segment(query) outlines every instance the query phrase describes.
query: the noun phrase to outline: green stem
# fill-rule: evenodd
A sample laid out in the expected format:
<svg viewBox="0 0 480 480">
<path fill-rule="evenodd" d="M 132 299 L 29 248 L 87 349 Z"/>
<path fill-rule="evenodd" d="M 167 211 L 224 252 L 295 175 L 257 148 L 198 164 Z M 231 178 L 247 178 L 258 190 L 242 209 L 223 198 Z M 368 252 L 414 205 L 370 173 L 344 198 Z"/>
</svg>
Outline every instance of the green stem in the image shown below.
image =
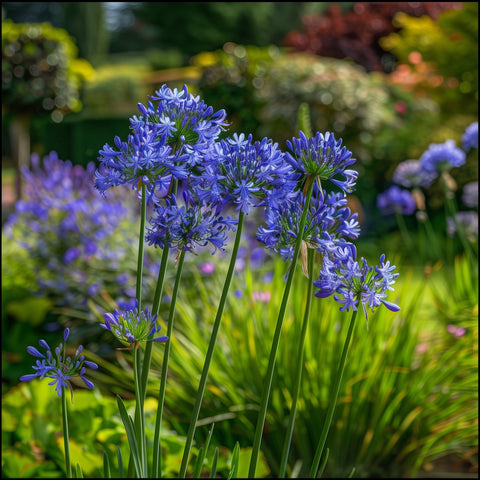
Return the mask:
<svg viewBox="0 0 480 480">
<path fill-rule="evenodd" d="M 216 339 L 226 300 L 233 275 L 240 242 L 245 213 L 241 212 L 239 216 L 236 235 L 230 263 L 213 327 L 207 352 L 199 385 L 193 412 L 190 423 L 180 470 L 180 477 L 185 478 L 187 469 L 189 456 L 194 436 L 197 421 L 202 401 L 211 360 L 216 342 Z"/>
<path fill-rule="evenodd" d="M 305 342 L 311 308 L 313 293 L 313 274 L 315 255 L 315 251 L 309 248 L 308 253 L 308 273 L 309 277 L 308 282 L 307 298 L 298 350 L 296 367 L 295 372 L 295 380 L 292 403 L 287 430 L 287 434 L 285 437 L 285 441 L 282 454 L 280 470 L 280 478 L 284 478 L 286 470 L 293 432 L 298 401 L 301 383 L 303 364 Z"/>
<path fill-rule="evenodd" d="M 355 320 L 357 315 L 357 311 L 353 311 L 347 335 L 345 341 L 334 384 L 331 394 L 331 397 L 319 442 L 316 451 L 313 463 L 310 471 L 309 478 L 315 478 L 323 451 L 332 420 L 337 401 L 343 375 L 348 351 L 355 324 Z"/>
<path fill-rule="evenodd" d="M 168 339 L 165 345 L 165 350 L 163 360 L 160 389 L 159 392 L 159 396 L 155 426 L 153 461 L 152 474 L 154 478 L 161 476 L 160 461 L 161 450 L 160 445 L 160 435 L 161 423 L 163 412 L 169 358 L 174 319 L 175 307 L 186 251 L 181 251 L 177 267 L 177 272 L 171 300 L 168 321 L 167 333 Z"/>
<path fill-rule="evenodd" d="M 67 478 L 72 478 L 72 473 L 70 456 L 69 441 L 68 418 L 67 412 L 67 408 L 66 389 L 62 387 L 61 409 L 62 407 L 62 419 L 64 442 L 65 458 L 66 470 L 66 474 Z"/>
<path fill-rule="evenodd" d="M 402 236 L 409 253 L 411 253 L 412 241 L 411 237 L 406 226 L 406 224 L 403 215 L 398 213 L 395 213 L 396 219 Z"/>
<path fill-rule="evenodd" d="M 136 296 L 138 304 L 138 311 L 142 310 L 141 309 L 142 293 L 141 295 L 142 283 L 143 270 L 144 256 L 144 245 L 146 212 L 146 187 L 142 182 L 142 194 L 141 217 L 140 222 L 139 241 L 138 254 L 137 267 L 136 290 Z"/>
<path fill-rule="evenodd" d="M 303 234 L 306 223 L 307 215 L 315 181 L 311 178 L 308 187 L 308 191 L 299 227 L 294 253 L 290 267 L 279 313 L 276 328 L 273 339 L 264 387 L 259 414 L 256 427 L 252 449 L 252 454 L 249 469 L 248 478 L 254 478 L 256 469 L 266 414 L 269 399 L 278 347 L 288 299 L 303 238 Z"/>
<path fill-rule="evenodd" d="M 146 446 L 145 429 L 144 406 L 142 399 L 142 392 L 139 384 L 140 380 L 141 365 L 140 358 L 140 351 L 139 346 L 136 342 L 133 347 L 134 348 L 133 363 L 134 378 L 135 390 L 136 404 L 138 407 L 138 412 L 139 424 L 136 428 L 137 443 L 139 448 L 139 456 L 140 454 L 139 462 L 142 467 L 142 473 L 145 478 L 148 478 L 147 459 Z"/>
</svg>

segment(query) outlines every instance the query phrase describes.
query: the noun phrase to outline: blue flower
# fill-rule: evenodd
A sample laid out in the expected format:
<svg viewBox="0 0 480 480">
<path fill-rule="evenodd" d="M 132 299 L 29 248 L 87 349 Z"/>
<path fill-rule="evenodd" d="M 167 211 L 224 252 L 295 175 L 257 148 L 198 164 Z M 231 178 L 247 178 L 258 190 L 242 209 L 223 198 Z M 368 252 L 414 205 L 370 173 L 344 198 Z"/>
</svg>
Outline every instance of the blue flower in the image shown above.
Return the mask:
<svg viewBox="0 0 480 480">
<path fill-rule="evenodd" d="M 359 226 L 356 214 L 351 215 L 350 209 L 346 207 L 347 201 L 346 197 L 342 192 L 329 194 L 325 196 L 312 196 L 302 237 L 308 247 L 317 249 L 321 251 L 330 251 L 344 242 L 344 236 L 354 239 L 359 236 Z M 281 254 L 285 260 L 293 258 L 296 241 L 299 234 L 298 230 L 305 200 L 302 192 L 297 192 L 296 196 L 281 203 L 267 207 L 265 224 L 259 227 L 257 233 L 257 239 L 263 243 L 270 249 Z"/>
<path fill-rule="evenodd" d="M 462 137 L 462 149 L 466 152 L 473 148 L 478 148 L 478 122 L 474 122 L 467 127 Z"/>
<path fill-rule="evenodd" d="M 314 177 L 318 181 L 329 180 L 345 192 L 353 192 L 358 174 L 355 170 L 346 169 L 356 161 L 352 156 L 352 153 L 344 145 L 342 148 L 342 140 L 335 141 L 333 133 L 327 132 L 324 135 L 319 132 L 316 133 L 315 137 L 307 138 L 301 130 L 298 138 L 293 138 L 292 141 L 287 140 L 287 145 L 290 151 L 285 154 L 286 161 L 290 163 L 298 175 L 298 178 L 302 184 L 310 177 Z M 320 188 L 317 183 L 316 188 Z"/>
<path fill-rule="evenodd" d="M 82 353 L 83 347 L 79 346 L 73 358 L 66 355 L 66 343 L 70 333 L 68 327 L 64 331 L 63 342 L 56 347 L 53 352 L 45 340 L 41 339 L 38 344 L 45 350 L 45 355 L 33 346 L 27 346 L 27 352 L 31 355 L 41 360 L 36 360 L 36 364 L 32 367 L 36 373 L 31 374 L 27 374 L 20 377 L 20 381 L 28 382 L 36 378 L 44 379 L 45 377 L 53 379 L 48 385 L 56 385 L 55 389 L 58 395 L 62 396 L 64 388 L 69 388 L 73 397 L 73 391 L 70 379 L 76 376 L 80 377 L 88 388 L 93 389 L 94 385 L 89 379 L 85 378 L 86 367 L 97 370 L 98 366 L 93 362 L 86 360 Z"/>
<path fill-rule="evenodd" d="M 360 262 L 356 261 L 356 250 L 352 245 L 351 248 L 339 249 L 336 255 L 328 255 L 324 256 L 322 268 L 318 280 L 313 283 L 318 289 L 314 296 L 324 298 L 333 294 L 336 301 L 342 304 L 340 311 L 357 310 L 359 303 L 361 303 L 368 323 L 367 306 L 372 312 L 382 304 L 392 311 L 399 311 L 401 307 L 386 300 L 388 290 L 393 291 L 393 285 L 399 274 L 393 272 L 396 267 L 385 260 L 385 254 L 381 255 L 379 263 L 376 267 L 369 266 L 363 257 Z"/>
<path fill-rule="evenodd" d="M 423 169 L 419 160 L 406 160 L 397 165 L 392 177 L 394 182 L 397 184 L 407 188 L 416 187 L 420 187 L 429 188 L 437 176 L 437 172 L 428 172 Z"/>
<path fill-rule="evenodd" d="M 478 208 L 478 180 L 473 182 L 469 182 L 464 185 L 462 195 L 462 200 L 465 205 L 472 208 Z"/>
<path fill-rule="evenodd" d="M 385 215 L 396 213 L 404 215 L 409 215 L 414 213 L 416 209 L 416 203 L 410 191 L 402 189 L 395 185 L 393 185 L 388 189 L 377 196 L 377 206 L 381 211 Z"/>
<path fill-rule="evenodd" d="M 168 340 L 168 336 L 163 336 L 151 337 L 160 332 L 161 327 L 156 325 L 157 315 L 152 315 L 148 308 L 139 312 L 138 309 L 138 302 L 135 301 L 131 308 L 123 311 L 115 309 L 113 313 L 104 313 L 105 322 L 99 325 L 112 333 L 115 337 L 130 348 L 134 345 L 142 341 L 147 341 L 164 342 Z"/>
<path fill-rule="evenodd" d="M 454 167 L 459 167 L 465 164 L 466 160 L 466 155 L 464 151 L 456 146 L 455 141 L 450 139 L 442 144 L 431 144 L 427 150 L 422 155 L 420 159 L 421 168 L 427 172 L 436 173 L 441 173 L 449 170 Z"/>
<path fill-rule="evenodd" d="M 462 229 L 468 239 L 472 242 L 476 242 L 478 238 L 478 213 L 473 211 L 460 211 L 455 214 L 455 220 L 449 216 L 447 219 L 447 231 L 450 236 L 454 236 L 457 231 L 457 225 Z"/>
<path fill-rule="evenodd" d="M 228 242 L 226 231 L 230 229 L 234 229 L 235 223 L 231 218 L 220 215 L 220 209 L 210 204 L 203 203 L 185 190 L 183 195 L 184 205 L 178 205 L 174 194 L 166 201 L 166 205 L 157 205 L 147 228 L 146 240 L 149 245 L 159 246 L 162 250 L 166 246 L 180 250 L 193 252 L 198 247 L 204 247 L 210 244 L 214 246 L 213 254 L 217 248 L 223 250 Z"/>
<path fill-rule="evenodd" d="M 201 171 L 194 180 L 194 187 L 201 201 L 217 205 L 221 205 L 231 201 L 240 212 L 249 213 L 251 207 L 262 205 L 267 194 L 274 190 L 281 192 L 283 196 L 287 195 L 289 189 L 293 188 L 292 177 L 292 170 L 284 160 L 284 154 L 278 149 L 278 145 L 267 138 L 253 142 L 251 133 L 247 138 L 244 134 L 234 134 L 231 138 L 223 139 L 215 144 L 206 159 Z"/>
</svg>

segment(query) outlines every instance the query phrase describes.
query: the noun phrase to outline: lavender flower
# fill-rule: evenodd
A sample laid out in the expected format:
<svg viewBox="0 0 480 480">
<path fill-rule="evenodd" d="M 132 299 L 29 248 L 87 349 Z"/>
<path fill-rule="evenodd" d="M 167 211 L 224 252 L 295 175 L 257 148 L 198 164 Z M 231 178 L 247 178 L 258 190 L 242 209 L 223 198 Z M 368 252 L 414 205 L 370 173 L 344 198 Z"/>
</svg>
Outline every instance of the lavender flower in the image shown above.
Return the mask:
<svg viewBox="0 0 480 480">
<path fill-rule="evenodd" d="M 305 182 L 308 177 L 314 177 L 319 180 L 329 180 L 348 194 L 354 190 L 358 172 L 346 168 L 357 161 L 352 157 L 352 153 L 345 147 L 341 147 L 342 139 L 336 141 L 333 134 L 327 131 L 324 135 L 319 132 L 316 133 L 315 137 L 307 138 L 301 130 L 298 138 L 293 138 L 292 141 L 287 140 L 287 145 L 290 151 L 285 154 L 287 162 L 291 164 L 301 183 Z M 344 178 L 338 178 L 339 175 Z"/>
<path fill-rule="evenodd" d="M 346 207 L 347 201 L 346 196 L 342 193 L 333 193 L 324 197 L 312 197 L 310 204 L 302 239 L 311 248 L 318 249 L 323 252 L 332 250 L 344 242 L 343 235 L 353 239 L 359 236 L 359 226 L 356 214 L 351 215 L 350 209 Z M 280 204 L 267 208 L 266 224 L 259 227 L 257 234 L 257 239 L 262 242 L 270 249 L 281 254 L 285 260 L 293 258 L 298 229 L 305 199 L 301 192 L 297 192 L 295 197 Z"/>
<path fill-rule="evenodd" d="M 147 228 L 146 241 L 151 245 L 158 246 L 163 249 L 167 245 L 172 248 L 185 251 L 193 251 L 198 247 L 203 247 L 210 244 L 214 246 L 213 254 L 217 248 L 223 250 L 228 240 L 225 230 L 234 229 L 235 222 L 229 217 L 221 217 L 219 209 L 203 203 L 184 192 L 184 205 L 178 206 L 175 195 L 168 199 L 165 206 L 157 205 L 153 216 L 150 220 L 150 224 Z"/>
<path fill-rule="evenodd" d="M 251 133 L 247 138 L 244 134 L 235 134 L 230 138 L 224 139 L 215 144 L 207 157 L 201 172 L 194 180 L 194 187 L 201 201 L 215 205 L 220 205 L 230 202 L 234 203 L 239 211 L 248 214 L 251 207 L 261 205 L 267 194 L 274 190 L 286 195 L 289 188 L 293 189 L 292 170 L 284 160 L 283 154 L 278 148 L 277 144 L 266 138 L 261 141 L 253 142 Z"/>
<path fill-rule="evenodd" d="M 459 167 L 465 164 L 466 160 L 466 155 L 464 151 L 457 147 L 453 140 L 450 139 L 442 144 L 431 144 L 427 150 L 422 155 L 420 159 L 421 167 L 425 171 L 433 173 L 440 173 L 445 172 L 454 167 Z"/>
<path fill-rule="evenodd" d="M 410 191 L 402 189 L 395 185 L 393 185 L 386 191 L 378 195 L 377 200 L 377 206 L 381 211 L 385 215 L 396 213 L 404 215 L 409 215 L 414 213 L 416 209 L 416 203 Z"/>
<path fill-rule="evenodd" d="M 465 205 L 472 208 L 478 208 L 478 181 L 470 182 L 464 185 L 462 195 L 462 200 Z"/>
<path fill-rule="evenodd" d="M 478 122 L 474 122 L 467 127 L 462 137 L 462 149 L 466 152 L 473 148 L 478 148 Z"/>
<path fill-rule="evenodd" d="M 131 308 L 123 311 L 115 309 L 113 313 L 104 313 L 105 323 L 100 324 L 100 326 L 112 332 L 113 335 L 124 344 L 131 348 L 133 344 L 137 344 L 142 341 L 149 341 L 164 342 L 168 340 L 168 336 L 158 336 L 154 338 L 150 338 L 160 331 L 161 327 L 156 325 L 157 315 L 152 315 L 148 308 L 139 312 L 137 301 Z"/>
<path fill-rule="evenodd" d="M 20 381 L 27 382 L 37 378 L 42 379 L 46 377 L 53 379 L 48 385 L 56 385 L 55 389 L 58 395 L 62 396 L 64 388 L 69 388 L 73 398 L 73 391 L 70 379 L 77 376 L 80 377 L 88 388 L 93 389 L 95 385 L 84 376 L 86 371 L 86 367 L 97 370 L 98 366 L 93 362 L 86 360 L 82 353 L 83 347 L 79 346 L 73 358 L 66 355 L 66 345 L 69 335 L 69 328 L 64 329 L 64 341 L 57 346 L 53 352 L 45 340 L 41 339 L 39 342 L 40 347 L 46 350 L 45 354 L 41 353 L 37 348 L 31 346 L 27 347 L 27 352 L 38 359 L 33 367 L 36 373 L 24 375 L 20 377 Z"/>
<path fill-rule="evenodd" d="M 333 294 L 336 301 L 342 304 L 341 311 L 357 310 L 359 303 L 361 303 L 368 322 L 367 307 L 373 311 L 382 304 L 392 311 L 398 311 L 400 307 L 386 300 L 387 290 L 393 290 L 392 286 L 399 274 L 392 271 L 396 268 L 389 261 L 385 261 L 385 255 L 382 253 L 378 266 L 370 267 L 363 257 L 360 262 L 356 261 L 356 249 L 352 248 L 338 249 L 335 255 L 324 255 L 323 263 L 319 278 L 314 284 L 318 289 L 314 296 L 321 298 L 327 297 Z"/>
<path fill-rule="evenodd" d="M 402 162 L 398 165 L 393 173 L 393 181 L 397 184 L 407 188 L 416 187 L 420 187 L 429 188 L 437 176 L 437 172 L 428 172 L 423 169 L 419 160 L 407 160 Z"/>
</svg>

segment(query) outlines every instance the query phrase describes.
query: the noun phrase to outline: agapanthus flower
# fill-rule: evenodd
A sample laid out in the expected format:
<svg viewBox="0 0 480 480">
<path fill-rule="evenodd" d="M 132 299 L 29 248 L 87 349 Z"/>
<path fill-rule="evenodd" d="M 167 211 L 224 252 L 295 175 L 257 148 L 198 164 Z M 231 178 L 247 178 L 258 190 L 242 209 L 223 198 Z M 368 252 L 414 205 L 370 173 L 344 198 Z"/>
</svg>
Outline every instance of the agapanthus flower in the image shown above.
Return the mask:
<svg viewBox="0 0 480 480">
<path fill-rule="evenodd" d="M 450 236 L 454 236 L 457 231 L 457 225 L 462 229 L 468 239 L 473 242 L 478 239 L 478 213 L 474 211 L 462 211 L 455 214 L 455 220 L 449 216 L 447 219 L 447 231 Z"/>
<path fill-rule="evenodd" d="M 311 248 L 327 251 L 344 242 L 343 237 L 347 237 L 353 239 L 359 237 L 359 224 L 357 220 L 357 214 L 352 215 L 350 210 L 347 206 L 347 200 L 345 194 L 340 192 L 329 194 L 325 196 L 316 196 L 312 197 L 306 219 L 305 228 L 301 239 Z M 293 198 L 267 208 L 265 225 L 259 227 L 257 233 L 257 239 L 265 244 L 267 248 L 281 254 L 284 260 L 293 258 L 296 243 L 299 232 L 299 227 L 305 200 L 304 195 L 299 190 Z"/>
<path fill-rule="evenodd" d="M 156 323 L 158 315 L 152 315 L 148 308 L 138 312 L 138 302 L 134 301 L 130 309 L 122 310 L 115 309 L 113 313 L 104 313 L 105 322 L 99 325 L 112 333 L 115 337 L 130 348 L 135 344 L 144 341 L 164 342 L 168 340 L 167 336 L 154 336 L 161 331 L 161 327 Z"/>
<path fill-rule="evenodd" d="M 478 181 L 473 181 L 475 182 L 470 182 L 464 185 L 462 195 L 462 200 L 465 205 L 472 208 L 478 208 Z"/>
<path fill-rule="evenodd" d="M 318 131 L 314 137 L 307 138 L 301 130 L 298 138 L 293 138 L 292 141 L 287 140 L 287 146 L 290 151 L 285 153 L 286 161 L 290 163 L 297 174 L 300 182 L 304 183 L 309 177 L 313 177 L 318 180 L 323 181 L 329 180 L 346 193 L 351 193 L 354 189 L 358 173 L 357 171 L 346 168 L 355 163 L 356 159 L 352 158 L 352 153 L 344 146 L 342 146 L 342 140 L 335 141 L 333 133 L 327 131 L 324 135 Z M 319 187 L 317 183 L 316 187 L 317 191 Z"/>
<path fill-rule="evenodd" d="M 235 134 L 231 137 L 217 142 L 208 156 L 200 174 L 194 180 L 194 187 L 200 199 L 204 202 L 219 205 L 230 203 L 234 203 L 239 211 L 248 214 L 252 207 L 261 205 L 267 194 L 273 190 L 281 191 L 284 196 L 293 188 L 292 170 L 284 160 L 283 152 L 278 149 L 278 145 L 267 138 L 253 142 L 251 133 L 247 138 L 244 134 Z"/>
<path fill-rule="evenodd" d="M 473 148 L 478 148 L 478 122 L 474 122 L 468 126 L 465 131 L 462 137 L 462 149 L 466 152 Z"/>
<path fill-rule="evenodd" d="M 227 128 L 226 117 L 226 112 L 222 109 L 216 112 L 199 97 L 189 93 L 186 84 L 182 90 L 172 89 L 164 85 L 150 97 L 147 107 L 138 103 L 138 108 L 142 115 L 138 117 L 134 117 L 130 120 L 132 128 L 136 130 L 142 127 L 157 129 L 157 135 L 166 135 L 166 144 L 170 146 L 179 154 L 187 154 L 187 163 L 191 168 L 201 161 L 205 153 L 209 148 L 211 143 L 217 140 L 221 132 Z M 158 100 L 157 106 L 153 103 Z"/>
<path fill-rule="evenodd" d="M 45 377 L 53 379 L 48 385 L 55 385 L 55 389 L 58 395 L 62 396 L 64 388 L 69 388 L 73 397 L 73 390 L 70 380 L 74 377 L 80 377 L 88 388 L 93 389 L 94 385 L 90 380 L 85 377 L 86 367 L 93 369 L 99 368 L 94 362 L 88 361 L 82 353 L 83 346 L 78 347 L 73 358 L 67 356 L 66 349 L 66 343 L 68 339 L 70 331 L 67 327 L 64 331 L 63 342 L 58 345 L 53 351 L 45 340 L 41 339 L 38 344 L 45 350 L 45 354 L 41 353 L 38 349 L 32 346 L 27 347 L 27 352 L 31 355 L 37 358 L 36 364 L 32 367 L 36 373 L 24 375 L 20 377 L 20 381 L 28 382 L 36 378 L 44 379 Z"/>
<path fill-rule="evenodd" d="M 101 163 L 95 173 L 95 186 L 104 196 L 107 189 L 124 184 L 129 184 L 135 189 L 140 190 L 140 185 L 145 184 L 150 199 L 156 189 L 162 191 L 165 183 L 171 182 L 172 178 L 183 179 L 189 177 L 185 165 L 188 155 L 174 152 L 171 146 L 167 144 L 167 135 L 159 132 L 157 126 L 142 125 L 129 135 L 126 142 L 122 142 L 117 135 L 114 140 L 117 150 L 107 144 L 99 151 L 100 155 L 98 159 Z"/>
<path fill-rule="evenodd" d="M 416 209 L 416 202 L 409 190 L 402 189 L 395 185 L 393 185 L 388 189 L 377 196 L 377 206 L 384 215 L 396 213 L 403 215 L 410 215 L 414 213 Z"/>
<path fill-rule="evenodd" d="M 340 250 L 336 255 L 324 255 L 323 263 L 318 280 L 313 283 L 318 289 L 314 295 L 320 298 L 324 298 L 333 294 L 336 301 L 342 304 L 340 311 L 357 310 L 360 302 L 368 322 L 367 307 L 373 312 L 375 308 L 383 304 L 390 310 L 395 312 L 400 310 L 399 306 L 386 300 L 388 290 L 393 291 L 393 285 L 399 274 L 393 272 L 396 267 L 384 259 L 386 255 L 382 254 L 378 265 L 374 267 L 368 265 L 367 261 L 362 257 L 359 263 L 356 259 L 356 248 Z"/>
<path fill-rule="evenodd" d="M 406 160 L 397 165 L 392 177 L 393 182 L 407 188 L 418 187 L 429 188 L 437 176 L 437 172 L 428 172 L 423 169 L 419 160 Z"/>
<path fill-rule="evenodd" d="M 457 147 L 454 140 L 449 139 L 442 144 L 431 144 L 428 148 L 422 155 L 420 159 L 421 168 L 427 172 L 438 173 L 446 172 L 447 171 L 454 167 L 459 167 L 465 164 L 466 160 L 466 155 L 464 151 Z"/>
<path fill-rule="evenodd" d="M 172 193 L 171 198 L 166 200 L 166 205 L 157 205 L 147 227 L 146 241 L 151 245 L 158 246 L 163 249 L 167 246 L 180 250 L 193 252 L 198 247 L 204 247 L 210 244 L 214 246 L 213 254 L 218 249 L 224 250 L 228 240 L 226 231 L 235 227 L 236 222 L 229 217 L 223 217 L 220 213 L 220 209 L 210 204 L 203 203 L 185 190 L 183 194 L 184 205 L 178 205 L 176 197 Z"/>
</svg>

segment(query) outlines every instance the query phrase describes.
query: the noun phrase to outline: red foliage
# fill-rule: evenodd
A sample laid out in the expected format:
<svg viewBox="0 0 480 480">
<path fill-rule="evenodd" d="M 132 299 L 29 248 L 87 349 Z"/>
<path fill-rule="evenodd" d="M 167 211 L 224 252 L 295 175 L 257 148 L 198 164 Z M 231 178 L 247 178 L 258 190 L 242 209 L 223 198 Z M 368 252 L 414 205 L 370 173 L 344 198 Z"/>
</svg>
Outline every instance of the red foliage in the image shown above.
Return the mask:
<svg viewBox="0 0 480 480">
<path fill-rule="evenodd" d="M 380 46 L 377 40 L 397 30 L 392 23 L 392 19 L 397 12 L 403 12 L 416 17 L 427 15 L 435 19 L 444 10 L 461 7 L 462 2 L 356 2 L 350 11 L 343 12 L 340 4 L 332 4 L 326 12 L 308 15 L 302 19 L 303 31 L 291 31 L 284 40 L 285 45 L 299 51 L 311 52 L 321 56 L 330 57 L 341 59 L 349 57 L 368 71 L 384 71 L 389 70 L 389 66 L 381 60 L 385 57 L 386 53 Z"/>
</svg>

